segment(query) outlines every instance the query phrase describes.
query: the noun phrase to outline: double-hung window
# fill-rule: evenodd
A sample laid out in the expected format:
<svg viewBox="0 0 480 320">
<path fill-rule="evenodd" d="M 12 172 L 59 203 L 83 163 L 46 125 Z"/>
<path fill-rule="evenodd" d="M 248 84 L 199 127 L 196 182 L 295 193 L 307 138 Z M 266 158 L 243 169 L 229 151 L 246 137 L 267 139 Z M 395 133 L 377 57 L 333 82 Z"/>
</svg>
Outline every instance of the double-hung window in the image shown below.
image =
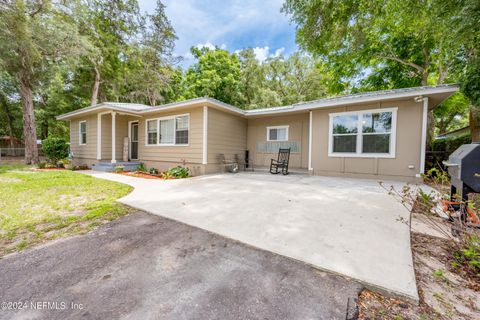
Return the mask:
<svg viewBox="0 0 480 320">
<path fill-rule="evenodd" d="M 173 116 L 156 119 L 146 120 L 146 145 L 188 145 L 189 141 L 189 115 L 180 115 L 178 116 Z"/>
<path fill-rule="evenodd" d="M 267 127 L 267 141 L 288 141 L 288 134 L 289 126 L 277 126 L 273 127 Z"/>
<path fill-rule="evenodd" d="M 350 112 L 330 114 L 329 151 L 329 156 L 334 156 L 347 157 L 351 156 L 356 157 L 395 157 L 395 151 L 396 117 L 397 108 L 386 109 L 366 110 Z"/>
<path fill-rule="evenodd" d="M 146 122 L 147 132 L 147 143 L 148 145 L 152 145 L 157 144 L 158 140 L 157 141 L 158 133 L 158 121 L 156 120 L 149 120 Z"/>
<path fill-rule="evenodd" d="M 79 124 L 79 144 L 81 145 L 85 145 L 87 142 L 87 122 L 85 121 L 80 121 Z"/>
</svg>

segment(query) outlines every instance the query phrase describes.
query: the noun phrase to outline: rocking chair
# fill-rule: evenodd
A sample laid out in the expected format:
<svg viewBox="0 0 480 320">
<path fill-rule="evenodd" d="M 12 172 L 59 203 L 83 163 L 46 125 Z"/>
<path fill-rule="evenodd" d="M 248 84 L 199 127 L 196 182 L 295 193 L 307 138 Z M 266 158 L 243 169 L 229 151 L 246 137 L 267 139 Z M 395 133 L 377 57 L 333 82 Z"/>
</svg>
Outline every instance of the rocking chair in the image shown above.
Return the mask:
<svg viewBox="0 0 480 320">
<path fill-rule="evenodd" d="M 290 148 L 286 149 L 282 149 L 280 148 L 278 153 L 277 160 L 273 159 L 271 159 L 270 169 L 270 173 L 273 174 L 277 174 L 281 172 L 284 175 L 288 174 L 289 159 L 290 153 Z"/>
</svg>

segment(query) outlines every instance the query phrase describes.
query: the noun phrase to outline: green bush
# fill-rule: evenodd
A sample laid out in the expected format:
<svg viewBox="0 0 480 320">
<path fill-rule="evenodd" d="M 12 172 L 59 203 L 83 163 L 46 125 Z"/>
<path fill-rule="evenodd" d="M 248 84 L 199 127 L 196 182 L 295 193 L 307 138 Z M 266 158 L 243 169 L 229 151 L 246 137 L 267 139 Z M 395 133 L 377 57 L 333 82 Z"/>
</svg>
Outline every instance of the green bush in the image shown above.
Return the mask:
<svg viewBox="0 0 480 320">
<path fill-rule="evenodd" d="M 454 254 L 454 256 L 456 259 L 456 264 L 462 264 L 468 267 L 472 272 L 472 273 L 477 275 L 477 277 L 480 277 L 480 239 L 475 235 L 470 235 L 466 237 L 464 245 L 462 249 Z"/>
<path fill-rule="evenodd" d="M 153 168 L 151 168 L 147 171 L 152 175 L 157 175 L 159 173 L 158 169 L 151 167 Z"/>
<path fill-rule="evenodd" d="M 59 138 L 54 137 L 50 137 L 42 141 L 42 149 L 49 162 L 56 165 L 59 160 L 63 159 L 68 157 L 69 150 L 69 146 L 66 140 Z"/>
<path fill-rule="evenodd" d="M 39 162 L 37 165 L 38 168 L 40 169 L 44 169 L 46 167 L 46 163 L 44 162 Z"/>
<path fill-rule="evenodd" d="M 124 166 L 122 165 L 118 165 L 114 167 L 114 172 L 117 173 L 122 173 L 124 170 Z"/>
<path fill-rule="evenodd" d="M 434 140 L 432 146 L 433 151 L 443 151 L 447 153 L 447 154 L 451 154 L 453 152 L 459 147 L 464 144 L 468 144 L 471 143 L 471 136 L 469 133 L 456 137 L 452 138 L 440 139 Z"/>
<path fill-rule="evenodd" d="M 144 163 L 140 163 L 137 168 L 137 171 L 143 172 L 147 172 L 147 169 Z"/>
<path fill-rule="evenodd" d="M 185 178 L 189 176 L 190 172 L 189 168 L 184 167 L 179 165 L 179 166 L 174 167 L 169 169 L 166 173 L 168 177 L 177 178 Z"/>
</svg>

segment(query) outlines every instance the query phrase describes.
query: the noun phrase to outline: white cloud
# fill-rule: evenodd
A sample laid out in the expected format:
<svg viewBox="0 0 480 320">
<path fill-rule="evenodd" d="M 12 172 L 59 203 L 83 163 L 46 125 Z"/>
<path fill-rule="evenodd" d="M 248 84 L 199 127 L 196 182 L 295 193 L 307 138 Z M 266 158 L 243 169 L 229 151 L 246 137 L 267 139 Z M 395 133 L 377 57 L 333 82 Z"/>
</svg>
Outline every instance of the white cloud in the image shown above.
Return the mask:
<svg viewBox="0 0 480 320">
<path fill-rule="evenodd" d="M 276 49 L 274 53 L 270 54 L 270 50 L 269 46 L 266 46 L 262 47 L 257 47 L 253 48 L 253 51 L 257 60 L 262 63 L 268 58 L 275 57 L 277 57 L 281 55 L 285 52 L 285 48 L 283 47 Z"/>
<path fill-rule="evenodd" d="M 277 49 L 273 55 L 273 57 L 277 57 L 283 54 L 284 54 L 285 50 L 285 47 L 280 47 L 282 48 Z"/>
<path fill-rule="evenodd" d="M 189 52 L 191 46 L 199 44 L 210 44 L 228 48 L 232 51 L 248 47 L 271 48 L 286 47 L 282 52 L 290 52 L 296 49 L 294 26 L 289 24 L 289 18 L 279 10 L 285 0 L 232 0 L 228 1 L 220 0 L 206 0 L 202 1 L 194 0 L 164 0 L 163 2 L 166 6 L 166 13 L 171 22 L 178 36 L 175 52 L 179 55 L 189 58 L 183 54 Z M 139 0 L 142 9 L 151 12 L 154 6 L 153 1 L 149 0 Z"/>
<path fill-rule="evenodd" d="M 216 48 L 214 44 L 213 45 L 210 41 L 206 41 L 208 42 L 202 44 L 202 43 L 196 45 L 195 47 L 199 49 L 206 48 L 207 48 L 211 50 L 215 50 L 215 48 Z"/>
<path fill-rule="evenodd" d="M 258 60 L 261 62 L 263 62 L 268 58 L 269 54 L 269 47 L 267 46 L 263 47 L 257 47 L 253 48 L 253 51 L 257 60 Z"/>
</svg>

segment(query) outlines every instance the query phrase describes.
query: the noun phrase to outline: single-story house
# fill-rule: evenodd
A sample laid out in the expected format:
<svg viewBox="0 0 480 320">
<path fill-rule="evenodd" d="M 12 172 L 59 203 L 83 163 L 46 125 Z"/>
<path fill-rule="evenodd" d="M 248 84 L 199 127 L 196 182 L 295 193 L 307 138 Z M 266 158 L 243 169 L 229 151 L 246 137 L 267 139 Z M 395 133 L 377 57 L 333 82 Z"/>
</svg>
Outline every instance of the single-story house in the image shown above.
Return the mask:
<svg viewBox="0 0 480 320">
<path fill-rule="evenodd" d="M 61 115 L 57 119 L 70 121 L 70 140 L 75 164 L 100 165 L 120 162 L 128 149 L 128 161 L 139 161 L 163 171 L 178 164 L 185 164 L 196 175 L 217 172 L 223 169 L 218 155 L 222 154 L 231 159 L 237 154 L 243 156 L 248 149 L 255 166 L 268 166 L 281 147 L 291 148 L 290 167 L 304 169 L 315 175 L 350 176 L 381 179 L 414 180 L 424 172 L 427 123 L 427 112 L 459 89 L 457 85 L 441 85 L 361 93 L 323 99 L 284 106 L 250 110 L 244 110 L 211 98 L 198 98 L 157 106 L 150 106 L 139 104 L 105 102 Z"/>
</svg>

